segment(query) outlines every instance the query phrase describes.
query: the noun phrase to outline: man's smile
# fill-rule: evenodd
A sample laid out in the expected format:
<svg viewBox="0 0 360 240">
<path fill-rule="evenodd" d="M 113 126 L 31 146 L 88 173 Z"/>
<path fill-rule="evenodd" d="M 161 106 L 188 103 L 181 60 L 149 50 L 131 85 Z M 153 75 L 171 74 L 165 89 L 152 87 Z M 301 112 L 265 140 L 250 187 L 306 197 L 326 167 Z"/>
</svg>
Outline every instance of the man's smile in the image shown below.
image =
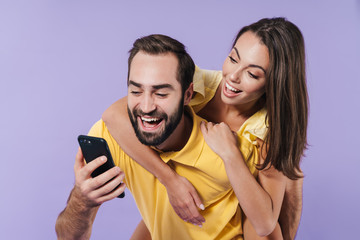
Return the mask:
<svg viewBox="0 0 360 240">
<path fill-rule="evenodd" d="M 163 118 L 151 117 L 142 116 L 138 116 L 138 121 L 140 126 L 142 127 L 143 131 L 154 131 L 158 129 L 163 124 L 164 120 Z"/>
</svg>

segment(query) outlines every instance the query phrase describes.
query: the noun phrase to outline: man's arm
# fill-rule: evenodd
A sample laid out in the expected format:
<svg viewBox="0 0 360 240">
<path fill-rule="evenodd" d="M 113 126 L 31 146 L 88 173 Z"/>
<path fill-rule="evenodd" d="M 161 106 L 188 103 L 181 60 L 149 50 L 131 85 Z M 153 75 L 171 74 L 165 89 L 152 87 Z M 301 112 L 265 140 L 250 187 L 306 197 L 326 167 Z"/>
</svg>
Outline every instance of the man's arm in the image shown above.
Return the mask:
<svg viewBox="0 0 360 240">
<path fill-rule="evenodd" d="M 98 158 L 88 164 L 85 164 L 80 148 L 76 156 L 74 168 L 75 176 L 75 185 L 68 199 L 67 205 L 58 217 L 55 227 L 58 239 L 89 239 L 91 234 L 92 225 L 99 207 L 102 203 L 110 200 L 118 196 L 126 189 L 124 184 L 117 188 L 116 187 L 122 182 L 124 175 L 117 166 L 100 175 L 95 178 L 91 178 L 91 173 L 100 166 L 105 163 L 106 159 L 104 156 Z"/>
<path fill-rule="evenodd" d="M 85 206 L 79 198 L 79 194 L 77 189 L 74 187 L 70 194 L 67 204 L 66 208 L 61 212 L 56 222 L 56 226 L 55 227 L 58 239 L 89 239 L 91 234 L 92 225 L 94 221 L 99 206 L 90 209 Z"/>
<path fill-rule="evenodd" d="M 295 238 L 300 221 L 302 210 L 302 196 L 303 182 L 303 178 L 295 180 L 288 179 L 287 182 L 283 203 L 279 218 L 279 222 L 281 227 L 283 236 L 285 240 L 292 240 Z"/>
</svg>

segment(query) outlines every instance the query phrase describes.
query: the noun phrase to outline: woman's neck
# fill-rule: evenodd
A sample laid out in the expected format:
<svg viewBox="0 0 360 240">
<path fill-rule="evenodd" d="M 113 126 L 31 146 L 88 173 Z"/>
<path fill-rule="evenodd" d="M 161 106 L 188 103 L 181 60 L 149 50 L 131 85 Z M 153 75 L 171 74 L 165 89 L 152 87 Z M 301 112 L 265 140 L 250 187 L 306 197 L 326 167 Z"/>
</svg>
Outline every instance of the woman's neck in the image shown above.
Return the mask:
<svg viewBox="0 0 360 240">
<path fill-rule="evenodd" d="M 239 130 L 243 123 L 250 117 L 258 111 L 264 106 L 264 101 L 260 100 L 255 102 L 239 105 L 231 105 L 223 103 L 221 99 L 221 87 L 219 86 L 213 98 L 202 110 L 198 112 L 198 115 L 210 121 L 215 123 L 224 122 L 229 125 L 232 130 L 235 131 Z"/>
</svg>

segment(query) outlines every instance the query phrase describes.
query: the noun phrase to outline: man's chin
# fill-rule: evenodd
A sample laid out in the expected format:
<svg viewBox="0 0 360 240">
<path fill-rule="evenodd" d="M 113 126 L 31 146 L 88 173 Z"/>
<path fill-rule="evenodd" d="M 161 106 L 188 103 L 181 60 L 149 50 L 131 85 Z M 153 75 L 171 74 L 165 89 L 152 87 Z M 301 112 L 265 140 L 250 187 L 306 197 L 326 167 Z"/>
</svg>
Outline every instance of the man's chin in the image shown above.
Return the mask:
<svg viewBox="0 0 360 240">
<path fill-rule="evenodd" d="M 139 141 L 143 144 L 149 146 L 155 146 L 159 145 L 164 142 L 164 141 L 163 137 L 160 137 L 150 136 L 150 134 L 145 132 L 146 133 L 142 132 L 141 133 L 137 131 L 136 130 L 136 135 Z"/>
</svg>

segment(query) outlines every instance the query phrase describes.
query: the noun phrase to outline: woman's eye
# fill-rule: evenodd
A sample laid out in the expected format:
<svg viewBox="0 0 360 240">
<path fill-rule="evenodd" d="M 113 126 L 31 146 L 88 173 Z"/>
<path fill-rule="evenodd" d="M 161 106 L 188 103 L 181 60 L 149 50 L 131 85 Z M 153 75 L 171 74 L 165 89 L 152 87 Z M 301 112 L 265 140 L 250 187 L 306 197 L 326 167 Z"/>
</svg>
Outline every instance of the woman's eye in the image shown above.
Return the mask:
<svg viewBox="0 0 360 240">
<path fill-rule="evenodd" d="M 229 56 L 230 61 L 233 63 L 237 63 L 237 62 L 233 57 Z"/>
<path fill-rule="evenodd" d="M 259 77 L 255 75 L 250 72 L 248 72 L 248 73 L 251 78 L 258 79 Z"/>
</svg>

